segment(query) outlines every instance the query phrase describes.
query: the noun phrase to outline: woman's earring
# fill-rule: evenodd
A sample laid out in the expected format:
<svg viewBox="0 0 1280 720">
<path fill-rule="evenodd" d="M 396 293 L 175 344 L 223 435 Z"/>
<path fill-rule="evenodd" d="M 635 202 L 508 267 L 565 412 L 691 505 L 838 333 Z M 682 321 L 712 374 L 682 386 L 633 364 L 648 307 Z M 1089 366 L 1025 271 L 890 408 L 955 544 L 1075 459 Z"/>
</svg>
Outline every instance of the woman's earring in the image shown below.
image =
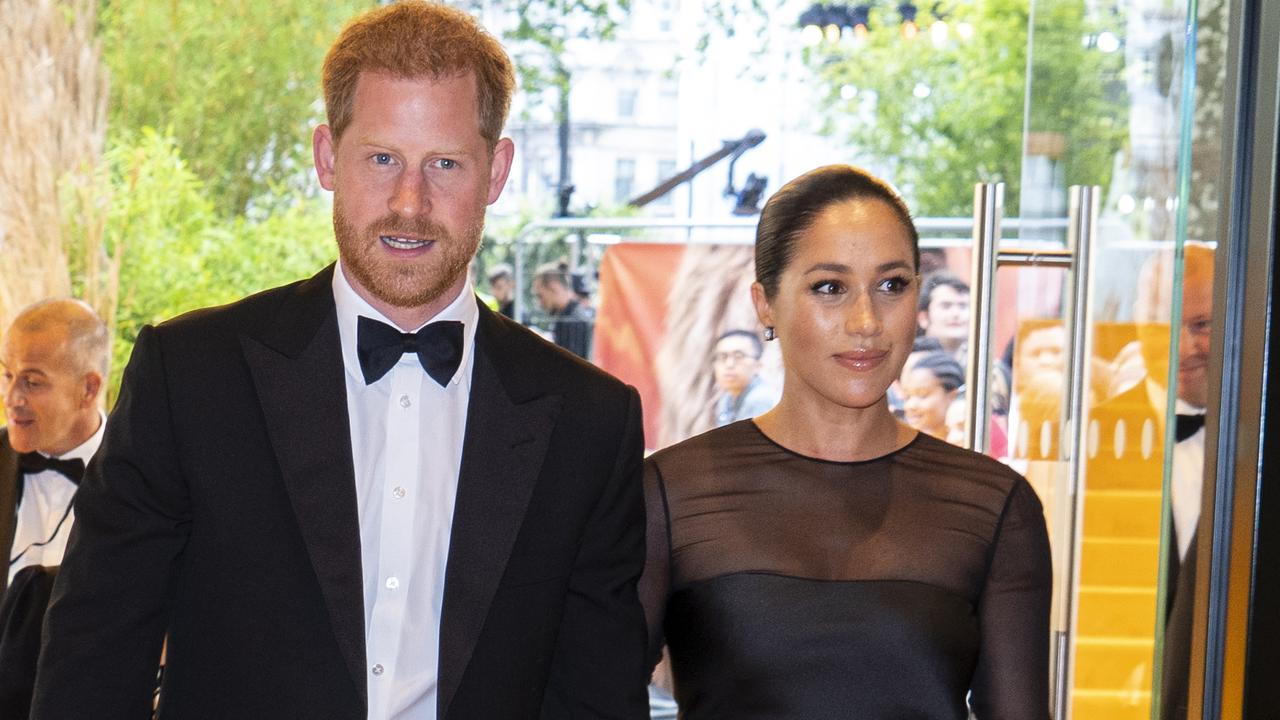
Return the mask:
<svg viewBox="0 0 1280 720">
<path fill-rule="evenodd" d="M 766 326 L 764 329 L 764 341 L 770 341 L 775 340 L 777 336 L 776 335 L 775 328 L 771 326 Z"/>
</svg>

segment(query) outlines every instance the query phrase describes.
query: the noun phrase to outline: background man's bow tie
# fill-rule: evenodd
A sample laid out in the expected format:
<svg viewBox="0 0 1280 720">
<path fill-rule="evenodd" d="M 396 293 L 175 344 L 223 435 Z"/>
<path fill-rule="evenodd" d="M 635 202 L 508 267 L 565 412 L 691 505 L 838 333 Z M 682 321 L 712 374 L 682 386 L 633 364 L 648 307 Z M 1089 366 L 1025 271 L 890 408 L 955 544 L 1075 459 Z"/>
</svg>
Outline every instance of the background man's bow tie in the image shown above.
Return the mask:
<svg viewBox="0 0 1280 720">
<path fill-rule="evenodd" d="M 1204 414 L 1178 414 L 1176 417 L 1176 426 L 1175 431 L 1176 441 L 1180 442 L 1192 436 L 1204 426 L 1205 418 Z"/>
<path fill-rule="evenodd" d="M 81 459 L 63 459 L 51 458 L 35 451 L 19 454 L 19 466 L 22 473 L 27 474 L 33 474 L 49 470 L 59 473 L 78 485 L 82 478 L 86 466 Z"/>
</svg>

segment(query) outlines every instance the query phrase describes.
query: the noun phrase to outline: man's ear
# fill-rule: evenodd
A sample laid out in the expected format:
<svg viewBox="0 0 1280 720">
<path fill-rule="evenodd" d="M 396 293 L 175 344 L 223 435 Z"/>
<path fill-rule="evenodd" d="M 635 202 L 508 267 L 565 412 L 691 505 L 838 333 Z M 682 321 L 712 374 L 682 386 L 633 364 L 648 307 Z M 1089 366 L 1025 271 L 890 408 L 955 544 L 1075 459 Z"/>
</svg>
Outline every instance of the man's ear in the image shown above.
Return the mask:
<svg viewBox="0 0 1280 720">
<path fill-rule="evenodd" d="M 918 322 L 918 326 L 923 330 L 927 331 L 930 325 L 928 310 L 922 310 L 917 313 Z"/>
<path fill-rule="evenodd" d="M 514 142 L 508 138 L 501 138 L 495 145 L 491 154 L 491 163 L 489 184 L 486 204 L 492 204 L 498 199 L 504 187 L 513 163 L 514 153 Z"/>
<path fill-rule="evenodd" d="M 84 376 L 84 393 L 81 406 L 86 407 L 96 404 L 103 385 L 103 378 L 99 373 L 91 371 Z"/>
<path fill-rule="evenodd" d="M 320 124 L 313 133 L 313 159 L 318 179 L 323 188 L 330 191 L 334 189 L 336 175 L 335 170 L 335 162 L 336 144 L 329 126 L 325 124 Z"/>
</svg>

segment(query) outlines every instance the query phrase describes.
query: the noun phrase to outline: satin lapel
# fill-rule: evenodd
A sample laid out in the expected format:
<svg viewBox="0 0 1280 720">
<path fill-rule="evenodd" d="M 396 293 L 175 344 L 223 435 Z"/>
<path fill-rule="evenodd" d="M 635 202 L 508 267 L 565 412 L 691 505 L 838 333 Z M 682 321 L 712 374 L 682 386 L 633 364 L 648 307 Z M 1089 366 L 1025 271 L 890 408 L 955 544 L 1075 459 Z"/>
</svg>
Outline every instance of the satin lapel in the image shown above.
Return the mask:
<svg viewBox="0 0 1280 720">
<path fill-rule="evenodd" d="M 261 403 L 269 435 L 299 527 L 326 604 L 335 637 L 362 698 L 366 698 L 362 560 L 346 392 L 338 329 L 331 289 L 331 273 L 327 271 L 298 286 L 298 293 L 281 307 L 275 324 L 258 337 L 242 336 L 242 345 Z"/>
<path fill-rule="evenodd" d="M 448 560 L 440 634 L 438 716 L 444 718 L 474 650 L 497 587 L 505 569 L 540 470 L 561 405 L 560 395 L 540 395 L 527 389 L 531 384 L 516 352 L 505 345 L 509 329 L 483 306 L 476 341 L 476 354 Z"/>
<path fill-rule="evenodd" d="M 20 499 L 17 494 L 19 477 L 18 472 L 17 456 L 8 443 L 7 430 L 0 429 L 0 556 L 7 562 L 12 551 L 12 543 L 16 527 L 16 506 Z M 2 595 L 7 585 L 8 572 L 6 564 L 3 576 L 0 576 L 0 595 Z"/>
</svg>

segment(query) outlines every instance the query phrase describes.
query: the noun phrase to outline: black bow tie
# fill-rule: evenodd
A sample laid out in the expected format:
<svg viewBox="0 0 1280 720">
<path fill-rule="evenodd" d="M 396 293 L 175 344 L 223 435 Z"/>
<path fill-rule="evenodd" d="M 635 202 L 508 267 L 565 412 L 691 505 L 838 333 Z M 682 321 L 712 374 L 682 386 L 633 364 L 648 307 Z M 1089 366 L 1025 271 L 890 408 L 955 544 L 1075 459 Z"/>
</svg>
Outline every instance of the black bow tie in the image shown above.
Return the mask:
<svg viewBox="0 0 1280 720">
<path fill-rule="evenodd" d="M 372 384 L 385 375 L 406 352 L 416 354 L 424 370 L 441 386 L 445 386 L 455 373 L 461 360 L 463 345 L 463 323 L 455 321 L 432 322 L 415 333 L 403 333 L 389 325 L 360 315 L 358 321 L 357 354 L 366 384 Z"/>
<path fill-rule="evenodd" d="M 78 485 L 82 478 L 85 467 L 84 462 L 79 459 L 61 459 L 51 458 L 35 451 L 19 454 L 19 466 L 22 474 L 34 474 L 50 470 L 61 474 L 74 483 Z"/>
<path fill-rule="evenodd" d="M 1177 443 L 1189 438 L 1202 428 L 1205 422 L 1205 418 L 1204 414 L 1177 414 L 1176 419 L 1175 435 Z"/>
</svg>

